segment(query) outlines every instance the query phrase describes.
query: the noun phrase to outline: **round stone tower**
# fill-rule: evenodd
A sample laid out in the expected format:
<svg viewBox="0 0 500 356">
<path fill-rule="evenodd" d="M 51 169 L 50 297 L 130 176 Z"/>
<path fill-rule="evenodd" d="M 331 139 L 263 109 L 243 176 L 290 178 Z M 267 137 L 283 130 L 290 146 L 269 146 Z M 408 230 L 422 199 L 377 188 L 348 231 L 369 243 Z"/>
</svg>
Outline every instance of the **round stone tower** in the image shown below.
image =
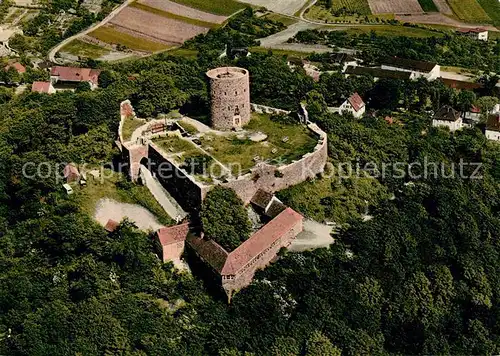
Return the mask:
<svg viewBox="0 0 500 356">
<path fill-rule="evenodd" d="M 207 75 L 210 81 L 211 109 L 211 120 L 213 128 L 223 130 L 235 129 L 240 128 L 248 123 L 251 117 L 249 78 L 249 73 L 246 69 L 235 67 L 221 67 L 207 71 Z"/>
</svg>

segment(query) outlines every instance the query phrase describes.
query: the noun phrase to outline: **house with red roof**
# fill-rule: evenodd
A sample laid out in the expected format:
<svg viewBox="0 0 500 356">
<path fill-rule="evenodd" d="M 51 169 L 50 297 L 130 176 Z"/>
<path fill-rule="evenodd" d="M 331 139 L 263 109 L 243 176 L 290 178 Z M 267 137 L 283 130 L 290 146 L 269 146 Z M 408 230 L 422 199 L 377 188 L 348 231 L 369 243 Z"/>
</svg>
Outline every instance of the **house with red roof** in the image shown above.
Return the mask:
<svg viewBox="0 0 500 356">
<path fill-rule="evenodd" d="M 355 118 L 359 118 L 364 114 L 366 110 L 366 106 L 363 100 L 358 93 L 355 93 L 349 97 L 339 108 L 338 112 L 342 115 L 346 113 L 348 113 L 352 114 Z"/>
<path fill-rule="evenodd" d="M 11 68 L 15 69 L 19 74 L 22 74 L 26 72 L 26 67 L 22 65 L 22 64 L 18 62 L 14 62 L 14 63 L 9 64 L 3 68 L 5 69 L 3 70 L 7 71 Z"/>
<path fill-rule="evenodd" d="M 88 82 L 92 91 L 98 87 L 98 82 L 99 76 L 101 71 L 96 69 L 84 68 L 72 67 L 56 66 L 51 69 L 50 77 L 52 85 L 59 84 L 63 84 L 70 87 L 76 87 L 81 82 Z"/>
<path fill-rule="evenodd" d="M 73 164 L 71 163 L 66 165 L 63 171 L 63 175 L 66 180 L 67 183 L 78 181 L 80 177 L 80 174 L 78 168 Z"/>
<path fill-rule="evenodd" d="M 481 109 L 478 107 L 474 105 L 472 105 L 472 106 L 469 110 L 462 113 L 462 118 L 466 120 L 470 120 L 475 122 L 479 122 L 481 117 Z"/>
<path fill-rule="evenodd" d="M 458 34 L 477 40 L 488 41 L 488 30 L 484 28 L 478 28 L 466 28 L 460 29 L 458 30 Z"/>
<path fill-rule="evenodd" d="M 158 230 L 154 235 L 155 243 L 158 254 L 161 258 L 163 262 L 169 261 L 176 261 L 181 259 L 182 254 L 184 250 L 185 244 L 186 239 L 189 232 L 189 223 L 184 223 L 179 225 L 168 227 L 164 227 Z"/>
<path fill-rule="evenodd" d="M 56 91 L 51 82 L 34 81 L 32 85 L 31 91 L 34 92 L 52 94 L 56 92 Z"/>
</svg>

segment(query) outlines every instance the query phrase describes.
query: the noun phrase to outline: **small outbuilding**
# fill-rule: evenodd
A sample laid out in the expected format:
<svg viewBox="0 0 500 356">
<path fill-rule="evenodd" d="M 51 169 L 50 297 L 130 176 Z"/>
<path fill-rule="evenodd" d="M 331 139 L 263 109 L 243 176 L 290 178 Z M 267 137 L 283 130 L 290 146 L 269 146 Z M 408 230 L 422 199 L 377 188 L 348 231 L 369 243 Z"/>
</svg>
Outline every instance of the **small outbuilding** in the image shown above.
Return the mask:
<svg viewBox="0 0 500 356">
<path fill-rule="evenodd" d="M 78 169 L 74 164 L 71 163 L 66 165 L 63 171 L 63 174 L 66 181 L 68 183 L 74 182 L 79 180 L 80 176 Z"/>
</svg>

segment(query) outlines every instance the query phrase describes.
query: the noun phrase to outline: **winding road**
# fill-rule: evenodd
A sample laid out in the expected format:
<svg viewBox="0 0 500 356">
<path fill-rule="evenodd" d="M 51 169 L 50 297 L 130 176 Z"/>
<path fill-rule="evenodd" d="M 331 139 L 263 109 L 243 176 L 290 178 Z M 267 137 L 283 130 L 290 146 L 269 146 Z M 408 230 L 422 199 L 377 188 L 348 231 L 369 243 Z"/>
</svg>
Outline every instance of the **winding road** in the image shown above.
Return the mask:
<svg viewBox="0 0 500 356">
<path fill-rule="evenodd" d="M 85 30 L 77 34 L 67 38 L 51 49 L 48 54 L 48 60 L 54 63 L 58 63 L 58 62 L 55 56 L 61 49 L 72 41 L 91 32 L 100 27 L 106 24 L 115 16 L 122 10 L 127 6 L 136 0 L 126 0 L 125 2 L 115 9 L 102 21 L 98 23 L 93 25 Z"/>
</svg>

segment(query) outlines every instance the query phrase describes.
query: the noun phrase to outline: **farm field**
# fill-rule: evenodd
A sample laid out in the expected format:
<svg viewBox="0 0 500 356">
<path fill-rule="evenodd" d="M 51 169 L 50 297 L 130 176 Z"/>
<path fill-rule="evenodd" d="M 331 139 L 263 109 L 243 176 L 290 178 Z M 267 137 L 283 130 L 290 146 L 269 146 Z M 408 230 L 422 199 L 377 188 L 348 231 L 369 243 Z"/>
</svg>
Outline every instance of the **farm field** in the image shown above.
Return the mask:
<svg viewBox="0 0 500 356">
<path fill-rule="evenodd" d="M 166 44 L 181 44 L 186 40 L 191 38 L 199 34 L 208 32 L 208 28 L 203 27 L 190 24 L 180 21 L 167 18 L 132 7 L 127 7 L 111 20 L 110 24 L 115 25 L 119 30 L 133 35 L 137 34 L 137 37 L 143 37 Z"/>
<path fill-rule="evenodd" d="M 170 45 L 145 39 L 146 38 L 138 38 L 134 36 L 124 32 L 119 31 L 111 26 L 104 26 L 95 30 L 88 34 L 88 35 L 97 39 L 104 42 L 111 44 L 119 44 L 127 47 L 133 50 L 148 52 L 154 52 L 164 50 L 170 47 Z"/>
<path fill-rule="evenodd" d="M 471 28 L 476 26 L 472 24 L 465 24 L 453 18 L 444 15 L 440 13 L 432 13 L 428 14 L 416 14 L 407 16 L 403 15 L 397 15 L 396 18 L 398 20 L 404 22 L 433 25 L 448 26 L 463 28 Z M 481 26 L 493 31 L 497 30 L 492 26 Z"/>
<path fill-rule="evenodd" d="M 401 13 L 405 14 L 412 13 L 422 13 L 423 11 L 420 5 L 418 0 L 368 0 L 371 11 L 373 14 L 390 13 Z"/>
<path fill-rule="evenodd" d="M 500 1 L 496 0 L 478 0 L 479 3 L 483 9 L 494 22 L 496 26 L 500 26 Z"/>
<path fill-rule="evenodd" d="M 137 9 L 170 19 L 180 21 L 184 23 L 193 25 L 201 27 L 212 28 L 219 26 L 219 24 L 211 22 L 207 22 L 200 20 L 179 15 L 171 13 L 152 7 L 139 3 L 135 2 L 129 6 Z"/>
<path fill-rule="evenodd" d="M 370 15 L 371 13 L 370 7 L 368 1 L 369 0 L 332 0 L 332 6 L 331 11 L 336 12 L 341 11 L 345 9 L 349 12 L 351 12 L 363 15 Z"/>
<path fill-rule="evenodd" d="M 279 22 L 283 23 L 287 27 L 293 24 L 297 23 L 297 20 L 293 18 L 276 13 L 270 13 L 263 16 L 263 18 Z"/>
<path fill-rule="evenodd" d="M 453 14 L 453 12 L 449 6 L 446 0 L 433 0 L 439 11 L 440 12 L 444 14 L 451 15 Z"/>
<path fill-rule="evenodd" d="M 202 11 L 167 0 L 140 0 L 135 4 L 140 4 L 166 12 L 171 14 L 180 16 L 186 18 L 197 20 L 207 23 L 213 23 L 220 24 L 224 22 L 228 17 L 209 13 Z"/>
<path fill-rule="evenodd" d="M 445 34 L 442 33 L 420 28 L 409 27 L 403 26 L 379 25 L 375 25 L 371 26 L 364 26 L 355 28 L 351 28 L 347 30 L 348 33 L 355 34 L 367 34 L 374 30 L 378 35 L 387 36 L 396 36 L 417 37 L 421 38 L 434 37 L 441 37 Z"/>
<path fill-rule="evenodd" d="M 464 21 L 469 22 L 488 22 L 492 20 L 481 6 L 476 0 L 448 0 L 449 4 L 454 12 L 458 18 Z"/>
<path fill-rule="evenodd" d="M 171 0 L 176 3 L 188 6 L 189 7 L 203 11 L 213 14 L 224 16 L 229 16 L 240 10 L 245 9 L 245 4 L 243 4 L 234 0 Z"/>
<path fill-rule="evenodd" d="M 436 5 L 433 0 L 418 0 L 420 5 L 425 12 L 436 12 L 438 11 L 438 7 Z"/>
<path fill-rule="evenodd" d="M 274 12 L 289 15 L 293 15 L 301 10 L 303 6 L 307 3 L 307 0 L 241 0 L 244 2 L 256 6 L 260 7 L 264 7 Z"/>
</svg>

